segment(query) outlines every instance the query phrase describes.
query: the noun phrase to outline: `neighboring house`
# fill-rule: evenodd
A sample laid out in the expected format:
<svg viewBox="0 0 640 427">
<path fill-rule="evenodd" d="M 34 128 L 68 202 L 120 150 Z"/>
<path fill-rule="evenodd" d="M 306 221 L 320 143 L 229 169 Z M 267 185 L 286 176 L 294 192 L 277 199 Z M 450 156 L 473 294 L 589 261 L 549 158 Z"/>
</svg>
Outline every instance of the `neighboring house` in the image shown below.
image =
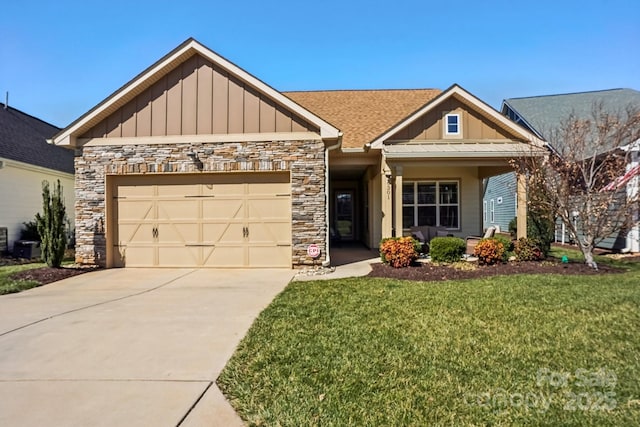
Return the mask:
<svg viewBox="0 0 640 427">
<path fill-rule="evenodd" d="M 442 225 L 458 237 L 482 233 L 482 179 L 509 171 L 508 160 L 516 155 L 541 149 L 542 141 L 457 85 L 443 91 L 432 89 L 293 92 L 281 93 L 190 38 L 55 136 L 52 142 L 82 152 L 76 159 L 76 261 L 114 266 L 290 267 L 314 262 L 307 254 L 308 245 L 316 244 L 323 250 L 316 262 L 329 263 L 330 228 L 339 231 L 341 239 L 376 247 L 382 237 L 407 234 L 412 225 Z"/>
<path fill-rule="evenodd" d="M 517 200 L 516 175 L 512 172 L 487 179 L 484 186 L 483 205 L 483 219 L 484 229 L 493 226 L 497 226 L 503 232 L 508 232 L 510 222 L 516 217 L 518 205 Z"/>
<path fill-rule="evenodd" d="M 612 89 L 608 90 L 506 99 L 502 105 L 502 113 L 541 139 L 547 139 L 552 148 L 555 144 L 550 138 L 554 130 L 558 129 L 572 114 L 576 119 L 589 119 L 595 104 L 602 103 L 604 110 L 613 113 L 624 110 L 629 105 L 640 106 L 640 92 L 630 89 Z M 495 223 L 502 227 L 508 224 L 515 216 L 513 204 L 516 181 L 515 172 L 489 178 L 485 184 L 483 203 L 487 203 L 489 211 L 493 199 L 495 221 L 491 222 L 491 214 L 486 217 L 484 223 L 485 227 Z M 636 223 L 630 232 L 606 239 L 597 246 L 606 249 L 640 251 L 638 213 L 635 212 Z M 560 223 L 556 235 L 556 241 L 569 242 L 569 237 Z M 638 177 L 630 177 L 625 181 L 629 191 L 638 187 Z M 627 166 L 627 170 L 633 169 L 638 163 L 637 145 L 631 158 L 632 162 Z M 502 199 L 503 203 L 497 203 L 498 199 Z M 622 170 L 621 175 L 626 173 Z"/>
<path fill-rule="evenodd" d="M 23 223 L 34 220 L 36 213 L 42 212 L 42 183 L 45 179 L 52 185 L 59 179 L 64 189 L 64 197 L 71 229 L 73 229 L 74 215 L 74 152 L 48 144 L 47 139 L 59 132 L 59 128 L 4 104 L 0 104 L 0 227 L 8 227 L 8 250 L 12 250 L 13 242 L 19 239 Z"/>
</svg>

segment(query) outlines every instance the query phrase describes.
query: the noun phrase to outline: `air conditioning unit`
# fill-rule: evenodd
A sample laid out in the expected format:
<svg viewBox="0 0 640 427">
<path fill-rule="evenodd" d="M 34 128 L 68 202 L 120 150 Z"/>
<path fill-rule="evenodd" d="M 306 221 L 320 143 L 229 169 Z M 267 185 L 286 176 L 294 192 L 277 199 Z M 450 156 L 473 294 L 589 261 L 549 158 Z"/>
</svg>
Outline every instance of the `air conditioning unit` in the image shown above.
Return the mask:
<svg viewBox="0 0 640 427">
<path fill-rule="evenodd" d="M 8 231 L 7 227 L 0 227 L 0 254 L 5 254 L 8 250 Z"/>
</svg>

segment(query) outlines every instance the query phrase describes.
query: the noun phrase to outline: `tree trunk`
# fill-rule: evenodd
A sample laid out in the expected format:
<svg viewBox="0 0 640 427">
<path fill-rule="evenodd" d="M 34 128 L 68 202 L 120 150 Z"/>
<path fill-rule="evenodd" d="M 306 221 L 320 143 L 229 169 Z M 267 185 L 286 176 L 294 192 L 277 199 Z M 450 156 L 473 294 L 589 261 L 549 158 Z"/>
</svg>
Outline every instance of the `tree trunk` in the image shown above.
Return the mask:
<svg viewBox="0 0 640 427">
<path fill-rule="evenodd" d="M 591 246 L 584 246 L 580 246 L 585 259 L 585 263 L 596 270 L 598 270 L 597 264 L 594 259 L 593 252 L 593 247 Z"/>
</svg>

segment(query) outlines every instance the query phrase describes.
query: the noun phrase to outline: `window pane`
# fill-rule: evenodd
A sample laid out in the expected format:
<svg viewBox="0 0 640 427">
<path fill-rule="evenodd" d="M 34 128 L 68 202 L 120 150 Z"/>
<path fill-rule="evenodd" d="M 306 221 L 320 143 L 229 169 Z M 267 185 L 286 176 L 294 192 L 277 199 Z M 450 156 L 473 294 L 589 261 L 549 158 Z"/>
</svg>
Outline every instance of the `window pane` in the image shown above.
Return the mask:
<svg viewBox="0 0 640 427">
<path fill-rule="evenodd" d="M 460 118 L 456 115 L 448 115 L 447 117 L 446 115 L 447 121 L 447 132 L 450 133 L 458 133 L 458 118 Z"/>
<path fill-rule="evenodd" d="M 458 183 L 440 183 L 440 204 L 458 204 Z"/>
<path fill-rule="evenodd" d="M 458 223 L 458 206 L 440 206 L 440 225 L 449 228 L 459 228 Z"/>
<path fill-rule="evenodd" d="M 408 228 L 414 226 L 414 209 L 411 205 L 407 207 L 403 207 L 403 228 Z"/>
<path fill-rule="evenodd" d="M 402 196 L 403 204 L 414 204 L 414 184 L 412 183 L 403 183 L 402 192 Z"/>
<path fill-rule="evenodd" d="M 418 204 L 436 204 L 436 183 L 428 183 L 426 184 L 418 184 Z"/>
<path fill-rule="evenodd" d="M 423 226 L 436 226 L 436 206 L 422 206 L 418 208 L 418 225 Z"/>
</svg>

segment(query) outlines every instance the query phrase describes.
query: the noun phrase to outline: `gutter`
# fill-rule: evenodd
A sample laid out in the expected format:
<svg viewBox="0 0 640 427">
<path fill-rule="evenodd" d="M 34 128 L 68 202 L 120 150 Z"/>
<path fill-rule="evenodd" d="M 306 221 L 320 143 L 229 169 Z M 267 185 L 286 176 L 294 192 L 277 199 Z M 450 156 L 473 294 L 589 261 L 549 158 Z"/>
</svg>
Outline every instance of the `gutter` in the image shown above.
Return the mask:
<svg viewBox="0 0 640 427">
<path fill-rule="evenodd" d="M 341 146 L 342 142 L 342 132 L 338 132 L 338 142 L 331 146 L 326 147 L 325 152 L 325 215 L 326 221 L 325 254 L 326 254 L 325 259 L 322 264 L 323 267 L 329 267 L 331 263 L 330 257 L 330 253 L 329 249 L 331 237 L 330 236 L 330 226 L 329 219 L 330 215 L 329 208 L 330 204 L 329 183 L 329 152 L 333 150 L 337 149 Z"/>
<path fill-rule="evenodd" d="M 345 153 L 364 153 L 368 152 L 368 150 L 365 145 L 365 147 L 361 148 L 342 148 L 342 152 Z"/>
</svg>

